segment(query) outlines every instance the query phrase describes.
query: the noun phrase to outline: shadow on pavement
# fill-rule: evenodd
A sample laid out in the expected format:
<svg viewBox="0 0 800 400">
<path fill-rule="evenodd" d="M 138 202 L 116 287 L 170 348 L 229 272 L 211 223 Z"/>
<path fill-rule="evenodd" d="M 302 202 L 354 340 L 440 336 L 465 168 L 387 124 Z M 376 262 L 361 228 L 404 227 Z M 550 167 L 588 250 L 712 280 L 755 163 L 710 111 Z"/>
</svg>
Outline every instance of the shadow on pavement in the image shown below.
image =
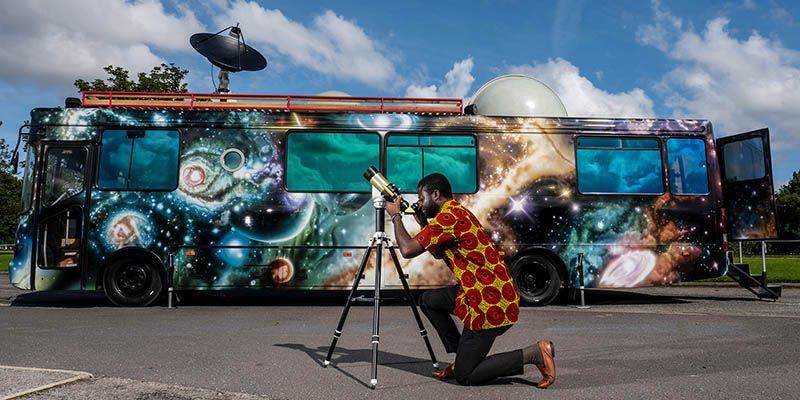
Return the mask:
<svg viewBox="0 0 800 400">
<path fill-rule="evenodd" d="M 433 370 L 431 360 L 413 357 L 379 350 L 379 365 L 430 378 Z M 359 363 L 367 363 L 371 365 L 372 355 L 371 348 L 353 350 L 337 346 L 333 354 L 329 368 L 334 369 L 351 379 L 366 387 L 371 388 L 368 383 L 369 376 L 357 377 L 340 367 L 340 365 Z M 308 347 L 303 344 L 293 343 L 283 343 L 274 346 L 302 351 L 321 367 L 329 348 L 328 346 L 314 348 Z M 492 385 L 519 383 L 533 385 L 531 381 L 515 377 L 498 379 L 491 382 Z M 446 383 L 457 385 L 456 380 L 447 380 Z"/>
<path fill-rule="evenodd" d="M 648 290 L 655 291 L 655 288 L 633 289 L 587 289 L 585 293 L 586 305 L 645 305 L 668 304 L 691 304 L 697 300 L 716 301 L 724 302 L 733 301 L 752 301 L 757 302 L 762 301 L 743 289 L 734 296 L 715 296 L 711 294 L 709 289 L 709 295 L 702 295 L 702 290 L 708 288 L 702 287 L 697 287 L 694 294 L 669 294 L 671 295 L 662 294 L 644 293 Z M 576 305 L 580 303 L 579 291 L 575 289 L 574 293 L 566 293 L 557 300 L 556 304 L 567 305 Z"/>
<path fill-rule="evenodd" d="M 180 291 L 176 293 L 180 300 L 173 303 L 178 307 L 234 306 L 242 307 L 289 306 L 303 307 L 307 306 L 344 307 L 349 291 L 285 291 L 241 289 L 208 291 Z M 688 304 L 697 300 L 726 301 L 762 301 L 744 292 L 739 296 L 716 296 L 699 293 L 675 295 L 645 293 L 646 289 L 627 289 L 587 289 L 585 295 L 587 305 L 635 305 L 658 304 Z M 58 291 L 45 291 L 41 292 L 24 292 L 9 299 L 8 304 L 15 307 L 49 307 L 72 308 L 113 307 L 102 292 Z M 402 291 L 385 290 L 380 293 L 383 299 L 382 304 L 390 306 L 408 306 Z M 553 304 L 571 306 L 579 303 L 579 295 L 576 291 L 564 291 Z M 167 307 L 166 296 L 162 296 L 151 306 L 156 307 Z M 373 302 L 354 302 L 353 307 L 366 306 L 371 307 Z M 372 296 L 372 291 L 364 291 L 365 296 Z M 421 293 L 416 291 L 415 296 Z"/>
<path fill-rule="evenodd" d="M 10 305 L 14 307 L 45 307 L 76 308 L 109 307 L 114 305 L 105 297 L 104 293 L 72 291 L 44 291 L 42 292 L 26 292 L 15 297 L 11 300 Z"/>
<path fill-rule="evenodd" d="M 274 306 L 317 306 L 344 307 L 349 291 L 280 291 L 236 289 L 229 290 L 199 291 L 180 291 L 176 293 L 180 301 L 174 301 L 174 305 L 178 307 L 233 306 L 244 307 L 251 306 L 255 307 Z M 41 292 L 24 292 L 11 298 L 8 303 L 11 307 L 47 307 L 70 308 L 114 307 L 102 292 L 60 291 L 43 291 Z M 408 305 L 406 298 L 401 295 L 403 291 L 381 291 L 382 305 Z M 166 307 L 167 299 L 165 295 L 155 301 L 151 307 Z M 373 302 L 353 302 L 354 307 L 367 306 L 371 307 Z M 371 296 L 373 292 L 364 291 L 365 296 Z"/>
</svg>

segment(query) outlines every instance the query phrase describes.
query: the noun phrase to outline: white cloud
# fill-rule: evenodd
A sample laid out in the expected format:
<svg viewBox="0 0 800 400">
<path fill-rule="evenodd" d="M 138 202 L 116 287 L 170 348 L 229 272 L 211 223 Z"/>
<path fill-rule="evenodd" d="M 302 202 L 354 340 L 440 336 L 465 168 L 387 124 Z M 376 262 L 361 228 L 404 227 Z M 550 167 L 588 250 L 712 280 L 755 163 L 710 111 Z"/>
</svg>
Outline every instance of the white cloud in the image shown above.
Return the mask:
<svg viewBox="0 0 800 400">
<path fill-rule="evenodd" d="M 292 62 L 317 72 L 345 80 L 361 82 L 380 88 L 391 86 L 396 76 L 394 65 L 381 50 L 379 45 L 372 39 L 355 23 L 347 20 L 331 11 L 327 11 L 315 17 L 310 25 L 306 26 L 288 18 L 279 10 L 265 8 L 252 1 L 237 0 L 229 4 L 214 21 L 219 26 L 227 26 L 232 21 L 239 21 L 248 43 L 264 46 L 278 57 L 288 57 Z"/>
<path fill-rule="evenodd" d="M 153 52 L 157 49 L 172 51 L 193 51 L 188 44 L 188 36 L 203 29 L 192 11 L 182 7 L 177 15 L 167 13 L 159 0 L 143 0 L 130 3 L 123 0 L 90 0 L 60 1 L 28 0 L 16 2 L 4 2 L 0 14 L 0 42 L 3 46 L 0 56 L 0 80 L 12 83 L 19 81 L 33 81 L 42 85 L 68 85 L 79 76 L 90 79 L 101 75 L 103 66 L 111 64 L 129 69 L 133 72 L 148 71 L 163 60 Z"/>
<path fill-rule="evenodd" d="M 432 97 L 455 98 L 465 98 L 472 85 L 474 78 L 471 73 L 473 66 L 473 59 L 470 57 L 454 63 L 452 69 L 445 74 L 445 82 L 439 87 L 433 84 L 427 86 L 411 85 L 406 89 L 406 97 L 415 97 L 428 98 Z"/>
<path fill-rule="evenodd" d="M 437 86 L 432 84 L 427 86 L 410 85 L 407 89 L 405 95 L 406 97 L 419 98 L 434 98 L 439 97 L 438 93 Z"/>
<path fill-rule="evenodd" d="M 652 0 L 651 3 L 654 15 L 654 23 L 650 25 L 643 25 L 637 28 L 636 39 L 640 43 L 653 46 L 662 51 L 667 51 L 676 33 L 681 30 L 682 24 L 682 20 L 663 9 L 659 0 Z"/>
<path fill-rule="evenodd" d="M 635 88 L 627 92 L 610 93 L 597 88 L 589 79 L 582 75 L 577 67 L 564 59 L 557 58 L 549 60 L 543 64 L 512 66 L 509 72 L 524 74 L 540 80 L 550 87 L 562 100 L 570 116 L 583 117 L 626 117 L 637 118 L 654 116 L 653 102 L 642 89 Z"/>
<path fill-rule="evenodd" d="M 716 18 L 707 22 L 704 31 L 697 33 L 690 29 L 682 30 L 678 27 L 670 34 L 673 39 L 664 46 L 656 42 L 648 43 L 662 50 L 666 55 L 678 64 L 664 76 L 655 87 L 676 118 L 702 118 L 711 120 L 714 124 L 716 136 L 724 136 L 766 127 L 770 128 L 774 172 L 777 184 L 785 182 L 793 171 L 797 169 L 796 153 L 800 148 L 800 131 L 796 128 L 800 122 L 800 52 L 786 47 L 780 42 L 766 38 L 754 31 L 745 39 L 734 38 L 726 29 L 730 22 L 727 18 Z M 656 18 L 675 19 L 667 11 L 659 9 L 659 3 L 653 3 Z"/>
<path fill-rule="evenodd" d="M 769 126 L 772 132 L 772 139 L 779 148 L 800 148 L 800 133 L 796 128 L 800 122 L 800 52 L 784 47 L 781 43 L 767 39 L 753 31 L 746 40 L 737 40 L 725 30 L 730 21 L 721 17 L 708 22 L 703 33 L 681 32 L 677 41 L 670 45 L 667 55 L 679 63 L 662 80 L 657 87 L 676 117 L 700 117 L 709 119 L 715 123 L 717 133 L 731 134 Z"/>
</svg>

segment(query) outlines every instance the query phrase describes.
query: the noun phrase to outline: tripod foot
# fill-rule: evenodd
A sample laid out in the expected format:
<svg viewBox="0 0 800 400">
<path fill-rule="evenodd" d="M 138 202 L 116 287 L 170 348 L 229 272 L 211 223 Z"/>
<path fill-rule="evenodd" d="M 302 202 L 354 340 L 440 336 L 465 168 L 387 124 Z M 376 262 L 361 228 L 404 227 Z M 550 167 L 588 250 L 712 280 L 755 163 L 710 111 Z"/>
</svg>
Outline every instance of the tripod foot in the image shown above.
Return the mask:
<svg viewBox="0 0 800 400">
<path fill-rule="evenodd" d="M 373 388 L 371 389 L 375 389 L 377 385 L 377 379 L 371 379 L 370 382 L 370 386 Z"/>
<path fill-rule="evenodd" d="M 324 368 L 326 368 L 329 364 L 330 366 L 330 361 L 328 360 L 324 360 L 322 366 Z"/>
</svg>

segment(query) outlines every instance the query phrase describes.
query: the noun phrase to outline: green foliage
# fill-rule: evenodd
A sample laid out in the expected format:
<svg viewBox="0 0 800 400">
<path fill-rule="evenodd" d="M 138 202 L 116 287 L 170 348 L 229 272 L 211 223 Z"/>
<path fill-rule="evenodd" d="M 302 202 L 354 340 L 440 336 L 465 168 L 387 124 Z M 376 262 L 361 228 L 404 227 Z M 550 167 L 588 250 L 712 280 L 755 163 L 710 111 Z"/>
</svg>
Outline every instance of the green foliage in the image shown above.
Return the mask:
<svg viewBox="0 0 800 400">
<path fill-rule="evenodd" d="M 145 92 L 187 92 L 187 84 L 183 81 L 189 71 L 178 67 L 171 63 L 168 65 L 163 63 L 155 67 L 148 73 L 141 72 L 137 74 L 137 81 L 131 80 L 129 71 L 121 67 L 115 67 L 111 65 L 104 67 L 109 77 L 105 79 L 95 79 L 90 82 L 78 78 L 73 84 L 81 91 L 93 90 L 104 91 Z"/>
<path fill-rule="evenodd" d="M 8 270 L 8 266 L 13 257 L 13 252 L 9 251 L 0 251 L 0 272 L 7 272 Z"/>
<path fill-rule="evenodd" d="M 776 196 L 777 210 L 777 217 L 779 236 L 780 239 L 800 239 L 800 170 L 793 173 L 792 179 L 787 184 L 780 188 Z"/>
<path fill-rule="evenodd" d="M 11 150 L 4 140 L 0 138 L 0 243 L 13 243 L 16 229 L 17 215 L 20 211 L 20 202 L 22 186 L 22 181 L 12 174 L 10 162 L 11 158 Z"/>
<path fill-rule="evenodd" d="M 769 283 L 793 283 L 800 282 L 800 256 L 796 255 L 785 255 L 783 256 L 767 256 L 766 261 L 767 279 Z M 751 275 L 761 275 L 762 261 L 761 256 L 745 256 L 742 261 L 750 266 Z M 720 277 L 706 280 L 716 282 L 734 282 L 731 278 L 727 276 Z M 735 253 L 734 261 L 739 262 L 738 253 Z"/>
</svg>

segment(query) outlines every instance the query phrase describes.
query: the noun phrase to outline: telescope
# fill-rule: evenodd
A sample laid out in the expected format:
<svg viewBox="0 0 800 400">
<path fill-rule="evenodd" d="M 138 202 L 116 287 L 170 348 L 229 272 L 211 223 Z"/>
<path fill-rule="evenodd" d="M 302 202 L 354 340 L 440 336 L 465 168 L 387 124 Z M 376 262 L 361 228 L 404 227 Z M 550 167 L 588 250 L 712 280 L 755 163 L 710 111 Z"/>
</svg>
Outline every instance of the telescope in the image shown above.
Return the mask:
<svg viewBox="0 0 800 400">
<path fill-rule="evenodd" d="M 402 212 L 406 214 L 412 214 L 418 223 L 423 227 L 427 225 L 427 220 L 419 207 L 422 205 L 418 203 L 411 205 L 403 198 L 400 191 L 395 184 L 389 182 L 387 178 L 383 176 L 377 168 L 370 166 L 363 174 L 364 178 L 378 191 L 386 201 L 395 202 L 399 197 Z"/>
<path fill-rule="evenodd" d="M 363 174 L 364 178 L 369 181 L 372 186 L 379 191 L 386 201 L 395 202 L 399 196 L 401 199 L 401 209 L 406 210 L 410 207 L 409 203 L 404 199 L 403 199 L 397 186 L 387 180 L 374 166 L 370 166 Z"/>
</svg>

